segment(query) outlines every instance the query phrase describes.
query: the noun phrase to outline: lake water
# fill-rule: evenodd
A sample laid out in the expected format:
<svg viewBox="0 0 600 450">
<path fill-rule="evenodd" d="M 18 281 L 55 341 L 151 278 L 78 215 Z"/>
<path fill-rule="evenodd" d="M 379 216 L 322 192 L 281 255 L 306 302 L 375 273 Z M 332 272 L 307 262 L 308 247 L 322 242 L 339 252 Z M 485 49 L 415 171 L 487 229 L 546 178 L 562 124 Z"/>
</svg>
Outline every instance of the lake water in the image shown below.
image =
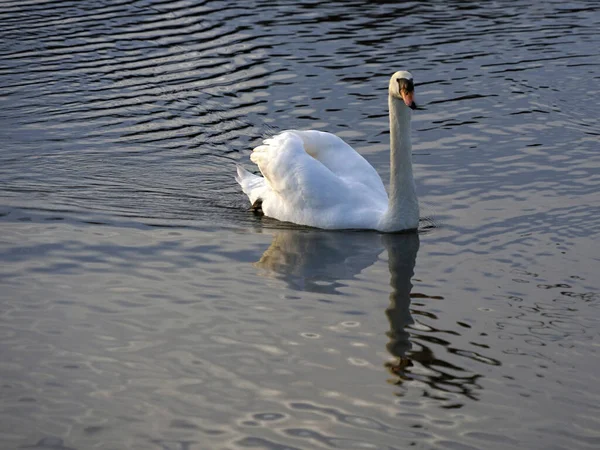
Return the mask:
<svg viewBox="0 0 600 450">
<path fill-rule="evenodd" d="M 145 1 L 1 0 L 0 19 L 0 447 L 4 449 L 157 449 L 161 450 L 264 449 L 600 449 L 600 2 L 497 2 Z M 329 232 L 297 227 L 253 215 L 233 177 L 236 161 L 250 169 L 249 150 L 266 136 L 289 127 L 333 131 L 359 150 L 388 181 L 387 83 L 392 72 L 406 68 L 415 75 L 417 100 L 424 109 L 413 114 L 413 160 L 422 216 L 420 234 L 383 235 L 370 232 Z"/>
</svg>

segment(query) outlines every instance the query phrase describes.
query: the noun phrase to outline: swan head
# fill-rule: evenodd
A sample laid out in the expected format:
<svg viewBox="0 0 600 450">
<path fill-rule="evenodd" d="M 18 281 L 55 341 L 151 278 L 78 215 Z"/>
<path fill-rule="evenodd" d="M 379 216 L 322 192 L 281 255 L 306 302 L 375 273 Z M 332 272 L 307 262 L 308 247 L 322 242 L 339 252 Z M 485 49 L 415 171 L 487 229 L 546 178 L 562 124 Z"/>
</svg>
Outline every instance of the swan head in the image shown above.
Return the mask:
<svg viewBox="0 0 600 450">
<path fill-rule="evenodd" d="M 413 110 L 417 108 L 414 99 L 414 86 L 413 77 L 411 73 L 407 71 L 398 71 L 393 74 L 390 80 L 389 91 L 390 96 L 400 99 L 403 101 L 405 105 Z"/>
</svg>

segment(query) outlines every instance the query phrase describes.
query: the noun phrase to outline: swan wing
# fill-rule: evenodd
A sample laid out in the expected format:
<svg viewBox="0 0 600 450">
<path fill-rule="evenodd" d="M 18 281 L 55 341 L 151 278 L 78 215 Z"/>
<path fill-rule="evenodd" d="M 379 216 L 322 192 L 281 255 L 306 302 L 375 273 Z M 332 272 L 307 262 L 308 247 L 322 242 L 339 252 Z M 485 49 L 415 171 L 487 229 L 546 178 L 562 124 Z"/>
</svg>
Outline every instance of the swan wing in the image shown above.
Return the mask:
<svg viewBox="0 0 600 450">
<path fill-rule="evenodd" d="M 332 172 L 343 179 L 349 180 L 360 183 L 381 195 L 387 195 L 385 188 L 380 176 L 367 160 L 342 139 L 334 134 L 315 130 L 308 130 L 304 131 L 296 130 L 290 130 L 289 132 L 301 137 L 305 152 L 323 164 Z"/>
<path fill-rule="evenodd" d="M 384 189 L 369 179 L 364 183 L 364 177 L 355 177 L 341 170 L 344 163 L 343 158 L 333 158 L 329 153 L 336 151 L 330 146 L 319 146 L 318 141 L 337 144 L 348 158 L 352 153 L 331 138 L 336 136 L 324 133 L 325 139 L 316 135 L 304 135 L 305 139 L 298 132 L 286 131 L 266 140 L 252 151 L 251 160 L 258 166 L 266 181 L 268 188 L 261 198 L 263 212 L 268 216 L 281 220 L 323 228 L 368 228 L 387 206 L 387 196 Z M 348 163 L 346 167 L 356 171 L 355 165 Z M 379 178 L 373 168 L 367 164 Z"/>
</svg>

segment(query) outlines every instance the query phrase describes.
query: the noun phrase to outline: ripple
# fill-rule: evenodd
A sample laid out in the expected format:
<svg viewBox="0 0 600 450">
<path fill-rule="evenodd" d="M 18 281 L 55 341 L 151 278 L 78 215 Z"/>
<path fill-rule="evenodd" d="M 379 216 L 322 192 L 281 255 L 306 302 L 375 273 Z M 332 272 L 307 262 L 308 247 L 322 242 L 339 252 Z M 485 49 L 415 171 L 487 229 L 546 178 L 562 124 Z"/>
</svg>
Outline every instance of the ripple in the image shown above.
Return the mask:
<svg viewBox="0 0 600 450">
<path fill-rule="evenodd" d="M 597 445 L 598 383 L 595 342 L 598 326 L 597 240 L 600 233 L 598 134 L 598 73 L 600 6 L 591 2 L 435 3 L 283 1 L 222 2 L 5 0 L 0 13 L 0 180 L 1 378 L 3 441 L 10 448 L 241 448 L 455 448 L 560 446 L 566 448 Z M 329 233 L 252 216 L 232 176 L 234 163 L 248 164 L 249 150 L 263 138 L 286 128 L 319 128 L 337 133 L 365 155 L 386 181 L 389 174 L 386 92 L 389 72 L 406 65 L 415 75 L 420 111 L 413 116 L 413 160 L 423 216 L 419 236 L 382 236 L 376 233 Z M 511 429 L 509 438 L 489 430 Z"/>
</svg>

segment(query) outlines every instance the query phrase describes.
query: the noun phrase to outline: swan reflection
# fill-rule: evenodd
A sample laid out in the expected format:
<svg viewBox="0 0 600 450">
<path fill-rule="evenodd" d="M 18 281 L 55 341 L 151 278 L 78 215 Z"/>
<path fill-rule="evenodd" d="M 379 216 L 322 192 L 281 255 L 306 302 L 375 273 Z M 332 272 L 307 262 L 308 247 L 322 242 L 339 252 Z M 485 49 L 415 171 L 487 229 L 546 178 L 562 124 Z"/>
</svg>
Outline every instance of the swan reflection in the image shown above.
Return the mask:
<svg viewBox="0 0 600 450">
<path fill-rule="evenodd" d="M 375 263 L 383 249 L 381 242 L 381 236 L 372 232 L 328 232 L 320 230 L 306 230 L 284 229 L 276 233 L 270 246 L 255 265 L 265 276 L 279 278 L 286 282 L 290 289 L 304 291 L 332 294 L 339 294 L 337 288 L 344 286 L 343 281 L 354 279 L 358 274 Z"/>
<path fill-rule="evenodd" d="M 436 337 L 441 333 L 448 336 L 457 332 L 437 329 L 430 322 L 425 330 L 411 329 L 412 337 L 408 330 L 414 322 L 413 314 L 425 315 L 425 311 L 411 308 L 412 279 L 420 243 L 418 233 L 383 235 L 371 232 L 329 232 L 318 230 L 285 229 L 277 231 L 271 245 L 256 264 L 262 275 L 279 279 L 285 282 L 290 289 L 331 294 L 342 294 L 337 290 L 376 262 L 383 249 L 387 251 L 390 282 L 389 306 L 384 310 L 389 322 L 387 350 L 395 358 L 385 365 L 395 378 L 391 382 L 397 385 L 417 378 L 439 393 L 456 392 L 472 399 L 477 399 L 478 381 L 481 375 L 438 358 L 431 347 L 431 342 L 449 349 L 452 342 Z M 414 362 L 427 372 L 417 376 L 410 372 Z M 436 316 L 429 313 L 428 317 L 437 320 Z M 412 294 L 424 298 L 424 294 Z M 442 297 L 429 297 L 438 300 Z M 451 407 L 462 406 L 457 403 Z"/>
<path fill-rule="evenodd" d="M 405 368 L 413 366 L 408 354 L 412 347 L 409 333 L 405 328 L 414 323 L 410 310 L 410 297 L 412 286 L 411 280 L 414 273 L 416 258 L 420 243 L 418 233 L 402 235 L 387 235 L 381 236 L 388 253 L 388 263 L 391 277 L 390 284 L 392 289 L 389 298 L 390 304 L 385 311 L 390 325 L 390 329 L 387 334 L 389 341 L 386 346 L 389 353 L 397 358 L 396 362 L 385 364 L 396 376 L 403 377 Z"/>
<path fill-rule="evenodd" d="M 383 250 L 387 250 L 391 283 L 390 306 L 385 310 L 390 324 L 390 329 L 387 334 L 389 338 L 387 349 L 400 362 L 392 365 L 392 370 L 408 365 L 407 353 L 412 347 L 406 327 L 414 322 L 410 312 L 410 293 L 412 286 L 411 282 L 419 246 L 419 235 L 415 233 L 382 235 L 370 232 L 326 232 L 319 230 L 300 230 L 289 229 L 277 231 L 272 243 L 255 266 L 261 269 L 264 275 L 283 279 L 290 289 L 314 292 L 335 294 L 344 281 L 353 279 L 361 272 L 375 263 Z"/>
</svg>

